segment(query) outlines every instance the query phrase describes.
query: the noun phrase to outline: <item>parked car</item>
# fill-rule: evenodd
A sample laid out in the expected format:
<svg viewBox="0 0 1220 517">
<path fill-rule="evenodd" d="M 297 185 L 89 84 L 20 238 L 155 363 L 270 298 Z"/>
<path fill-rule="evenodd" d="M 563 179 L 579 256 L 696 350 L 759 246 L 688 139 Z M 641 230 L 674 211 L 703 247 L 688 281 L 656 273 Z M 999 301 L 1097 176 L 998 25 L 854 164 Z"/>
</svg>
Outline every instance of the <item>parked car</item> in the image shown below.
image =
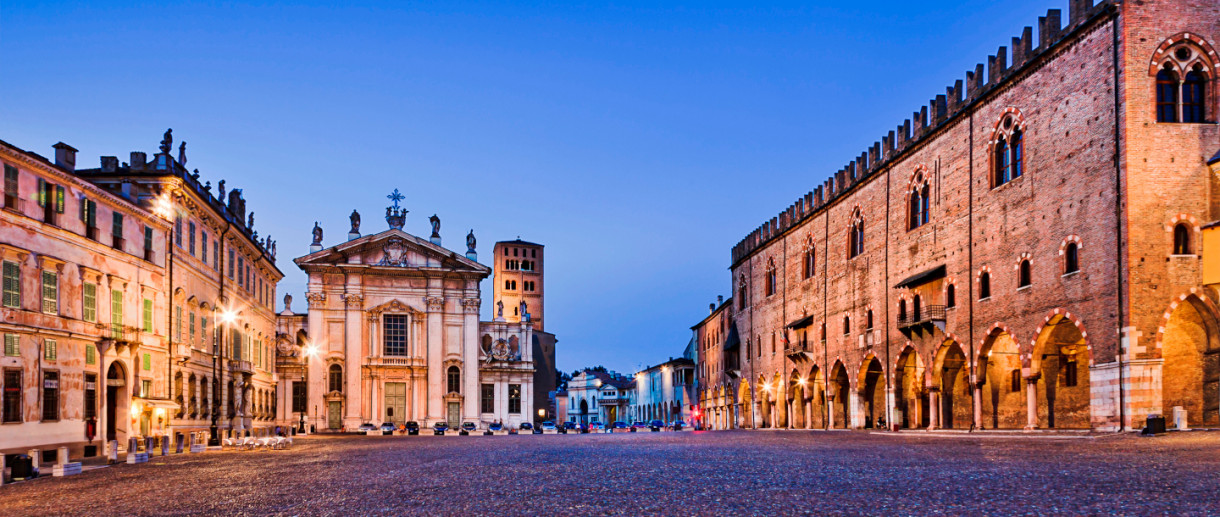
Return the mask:
<svg viewBox="0 0 1220 517">
<path fill-rule="evenodd" d="M 488 428 L 489 430 L 494 432 L 503 430 L 503 426 L 501 423 L 495 422 L 497 423 L 493 423 L 489 424 Z"/>
<path fill-rule="evenodd" d="M 528 422 L 522 422 L 519 426 L 519 430 L 523 431 L 528 430 L 532 431 L 533 427 L 532 423 Z"/>
<path fill-rule="evenodd" d="M 543 421 L 540 426 L 543 431 L 556 431 L 557 429 L 555 423 L 551 421 Z"/>
<path fill-rule="evenodd" d="M 418 435 L 420 430 L 418 422 L 414 421 L 407 421 L 404 426 L 408 435 Z"/>
<path fill-rule="evenodd" d="M 632 425 L 633 430 L 635 429 L 639 429 L 646 428 L 647 426 L 644 422 L 640 421 L 636 421 L 632 423 Z"/>
<path fill-rule="evenodd" d="M 667 425 L 661 420 L 657 419 L 651 421 L 648 426 L 651 431 L 656 432 L 663 430 Z"/>
<path fill-rule="evenodd" d="M 588 431 L 601 431 L 605 429 L 604 424 L 598 421 L 593 421 L 588 424 Z"/>
<path fill-rule="evenodd" d="M 563 429 L 568 430 L 579 430 L 580 428 L 578 422 L 568 421 L 562 424 Z"/>
<path fill-rule="evenodd" d="M 392 434 L 396 430 L 397 426 L 391 422 L 383 422 L 379 428 L 382 433 L 386 435 Z"/>
<path fill-rule="evenodd" d="M 686 426 L 685 422 L 681 420 L 675 420 L 671 425 L 671 429 L 675 431 L 679 431 L 683 430 Z"/>
<path fill-rule="evenodd" d="M 438 422 L 434 424 L 433 429 L 434 435 L 440 436 L 445 434 L 448 429 L 447 423 L 443 422 Z"/>
<path fill-rule="evenodd" d="M 626 423 L 622 421 L 613 421 L 611 432 L 622 429 L 630 429 Z"/>
<path fill-rule="evenodd" d="M 364 432 L 371 431 L 376 431 L 378 427 L 371 423 L 366 423 L 361 424 L 358 428 L 358 431 Z"/>
<path fill-rule="evenodd" d="M 461 430 L 468 432 L 473 432 L 477 430 L 477 425 L 472 422 L 464 422 L 461 426 Z"/>
</svg>

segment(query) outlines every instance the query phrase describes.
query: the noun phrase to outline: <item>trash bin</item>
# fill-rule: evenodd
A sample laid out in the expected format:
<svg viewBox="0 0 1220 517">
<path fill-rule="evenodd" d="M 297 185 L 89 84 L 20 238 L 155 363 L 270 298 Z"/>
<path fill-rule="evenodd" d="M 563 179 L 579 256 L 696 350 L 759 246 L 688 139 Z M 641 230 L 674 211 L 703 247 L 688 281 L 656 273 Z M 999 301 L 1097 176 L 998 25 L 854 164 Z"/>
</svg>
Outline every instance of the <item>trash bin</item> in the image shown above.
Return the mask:
<svg viewBox="0 0 1220 517">
<path fill-rule="evenodd" d="M 1163 434 L 1166 433 L 1166 423 L 1165 418 L 1161 415 L 1153 414 L 1147 416 L 1145 428 L 1143 429 L 1142 434 L 1147 435 Z"/>
<path fill-rule="evenodd" d="M 18 454 L 13 456 L 10 465 L 11 479 L 16 480 L 24 480 L 34 477 L 33 464 L 30 456 L 23 454 Z"/>
</svg>

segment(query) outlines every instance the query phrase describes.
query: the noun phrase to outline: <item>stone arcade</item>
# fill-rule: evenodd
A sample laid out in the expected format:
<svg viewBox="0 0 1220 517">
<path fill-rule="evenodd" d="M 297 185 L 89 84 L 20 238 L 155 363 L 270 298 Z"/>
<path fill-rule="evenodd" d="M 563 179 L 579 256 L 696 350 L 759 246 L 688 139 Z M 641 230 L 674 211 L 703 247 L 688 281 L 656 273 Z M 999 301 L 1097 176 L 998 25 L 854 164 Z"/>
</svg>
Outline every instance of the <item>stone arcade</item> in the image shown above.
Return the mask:
<svg viewBox="0 0 1220 517">
<path fill-rule="evenodd" d="M 307 423 L 319 430 L 351 430 L 363 423 L 418 421 L 423 427 L 439 422 L 488 424 L 496 421 L 512 427 L 532 419 L 534 362 L 532 346 L 534 330 L 529 320 L 479 322 L 480 284 L 493 270 L 479 263 L 470 237 L 464 256 L 441 247 L 440 219 L 433 215 L 431 237 L 427 240 L 404 232 L 407 211 L 398 205 L 402 197 L 396 189 L 386 210 L 387 231 L 361 237 L 359 214 L 353 213 L 347 242 L 324 248 L 322 227 L 315 225 L 312 252 L 294 261 L 308 276 L 308 313 L 296 314 L 288 307 L 280 314 L 278 360 L 283 423 Z"/>
</svg>

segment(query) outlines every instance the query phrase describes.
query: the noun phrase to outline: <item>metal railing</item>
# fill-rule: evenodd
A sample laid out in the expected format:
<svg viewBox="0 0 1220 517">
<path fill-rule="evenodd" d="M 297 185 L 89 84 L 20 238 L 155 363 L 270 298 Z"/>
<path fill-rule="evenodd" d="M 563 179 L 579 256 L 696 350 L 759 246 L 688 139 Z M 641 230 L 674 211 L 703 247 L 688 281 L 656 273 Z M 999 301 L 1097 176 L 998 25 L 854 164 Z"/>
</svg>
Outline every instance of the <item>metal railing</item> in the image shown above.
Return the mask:
<svg viewBox="0 0 1220 517">
<path fill-rule="evenodd" d="M 942 305 L 930 305 L 921 308 L 917 311 L 913 311 L 898 319 L 898 325 L 900 328 L 914 326 L 919 324 L 937 321 L 944 321 L 946 318 L 946 307 Z"/>
</svg>

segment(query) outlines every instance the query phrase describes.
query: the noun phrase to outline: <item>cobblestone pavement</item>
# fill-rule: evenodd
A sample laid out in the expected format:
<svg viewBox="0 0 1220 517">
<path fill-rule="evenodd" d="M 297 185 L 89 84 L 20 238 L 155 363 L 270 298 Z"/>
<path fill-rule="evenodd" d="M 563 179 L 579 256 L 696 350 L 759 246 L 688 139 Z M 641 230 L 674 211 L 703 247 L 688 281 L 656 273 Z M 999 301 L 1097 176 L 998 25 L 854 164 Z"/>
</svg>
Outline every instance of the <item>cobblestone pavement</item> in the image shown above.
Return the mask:
<svg viewBox="0 0 1220 517">
<path fill-rule="evenodd" d="M 145 465 L 108 467 L 65 479 L 43 479 L 0 487 L 0 507 L 4 516 L 65 514 L 88 515 L 304 515 L 459 514 L 488 515 L 661 514 L 771 515 L 805 513 L 860 514 L 1220 514 L 1220 432 L 1196 432 L 1151 438 L 1099 435 L 1082 440 L 1047 437 L 883 435 L 861 432 L 726 432 L 470 437 L 313 437 L 302 440 L 290 451 L 220 452 L 155 458 Z"/>
</svg>

